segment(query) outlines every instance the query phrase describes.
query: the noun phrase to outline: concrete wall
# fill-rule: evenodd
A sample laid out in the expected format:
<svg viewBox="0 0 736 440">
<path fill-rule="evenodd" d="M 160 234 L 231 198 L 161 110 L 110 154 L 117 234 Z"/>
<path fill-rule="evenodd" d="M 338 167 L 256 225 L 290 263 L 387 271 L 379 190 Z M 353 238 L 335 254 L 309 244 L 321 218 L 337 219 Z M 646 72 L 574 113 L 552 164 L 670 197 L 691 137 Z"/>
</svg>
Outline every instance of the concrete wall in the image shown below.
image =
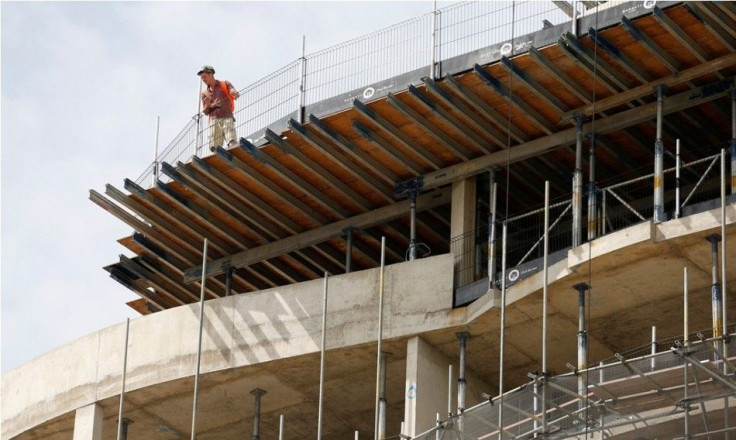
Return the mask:
<svg viewBox="0 0 736 440">
<path fill-rule="evenodd" d="M 323 280 L 314 281 L 208 301 L 205 307 L 202 365 L 203 373 L 266 362 L 276 359 L 318 352 L 321 336 Z M 3 375 L 2 380 L 2 438 L 7 439 L 49 419 L 62 415 L 119 393 L 124 353 L 125 322 L 86 336 L 47 353 Z M 451 321 L 453 258 L 448 254 L 389 266 L 385 270 L 384 338 L 389 339 L 456 324 Z M 196 367 L 199 304 L 192 304 L 131 320 L 126 387 L 128 391 L 193 375 Z M 373 269 L 329 278 L 327 350 L 375 341 L 376 333 L 380 269 Z"/>
</svg>

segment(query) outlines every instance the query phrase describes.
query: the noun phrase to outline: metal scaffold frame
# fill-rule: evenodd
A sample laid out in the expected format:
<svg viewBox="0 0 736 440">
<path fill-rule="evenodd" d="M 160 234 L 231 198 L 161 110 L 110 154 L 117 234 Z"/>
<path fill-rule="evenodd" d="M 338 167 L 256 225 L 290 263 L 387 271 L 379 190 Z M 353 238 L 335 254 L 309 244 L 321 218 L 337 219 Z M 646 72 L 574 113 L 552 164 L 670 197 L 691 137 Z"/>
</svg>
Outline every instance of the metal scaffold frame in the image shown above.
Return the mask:
<svg viewBox="0 0 736 440">
<path fill-rule="evenodd" d="M 724 337 L 705 339 L 685 345 L 678 340 L 669 350 L 629 360 L 620 355 L 618 361 L 551 377 L 540 374 L 530 374 L 531 382 L 488 400 L 442 422 L 436 427 L 416 437 L 422 440 L 518 439 L 617 438 L 635 430 L 638 436 L 656 433 L 667 436 L 667 432 L 686 433 L 684 425 L 687 419 L 689 432 L 683 438 L 698 438 L 702 436 L 736 430 L 736 422 L 730 426 L 724 422 L 724 410 L 736 406 L 736 382 L 733 378 L 735 356 L 726 359 L 718 345 L 724 344 L 731 353 L 736 346 L 735 333 Z M 546 386 L 546 406 L 547 432 L 542 431 L 544 415 L 538 402 L 544 394 L 538 391 Z M 578 394 L 578 381 L 582 378 L 586 384 L 587 394 Z M 505 410 L 502 424 L 497 423 L 502 406 Z"/>
</svg>

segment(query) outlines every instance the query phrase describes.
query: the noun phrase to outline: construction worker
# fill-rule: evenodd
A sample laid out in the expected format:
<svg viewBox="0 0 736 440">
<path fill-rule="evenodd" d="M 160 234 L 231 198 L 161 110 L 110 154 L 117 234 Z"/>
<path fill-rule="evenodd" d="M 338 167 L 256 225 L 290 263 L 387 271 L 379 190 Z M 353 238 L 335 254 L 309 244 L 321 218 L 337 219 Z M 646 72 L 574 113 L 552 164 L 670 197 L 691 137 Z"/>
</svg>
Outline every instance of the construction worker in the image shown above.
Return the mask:
<svg viewBox="0 0 736 440">
<path fill-rule="evenodd" d="M 233 114 L 234 108 L 234 100 L 239 97 L 239 93 L 229 81 L 220 81 L 214 78 L 215 70 L 212 66 L 206 65 L 201 68 L 197 74 L 202 80 L 207 87 L 202 93 L 201 96 L 203 107 L 203 113 L 209 117 L 209 149 L 213 152 L 225 142 L 229 148 L 237 144 L 237 136 L 234 123 L 235 121 Z"/>
</svg>

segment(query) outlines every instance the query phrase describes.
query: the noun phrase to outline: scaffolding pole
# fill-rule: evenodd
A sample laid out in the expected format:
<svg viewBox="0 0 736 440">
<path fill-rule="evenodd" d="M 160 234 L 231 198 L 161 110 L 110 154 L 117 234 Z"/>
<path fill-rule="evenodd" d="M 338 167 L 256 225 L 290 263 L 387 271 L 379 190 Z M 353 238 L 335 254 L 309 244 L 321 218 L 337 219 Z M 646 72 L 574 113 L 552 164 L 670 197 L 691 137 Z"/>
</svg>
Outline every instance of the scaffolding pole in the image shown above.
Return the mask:
<svg viewBox="0 0 736 440">
<path fill-rule="evenodd" d="M 119 406 L 118 419 L 117 440 L 121 440 L 123 437 L 123 417 L 124 399 L 127 368 L 128 345 L 129 337 L 129 330 L 130 318 L 126 318 L 126 325 L 125 340 L 123 361 L 123 365 Z"/>
<path fill-rule="evenodd" d="M 501 311 L 500 334 L 499 365 L 499 393 L 500 397 L 499 418 L 498 426 L 503 426 L 503 409 L 504 387 L 504 355 L 505 335 L 506 289 L 506 281 L 507 277 L 506 270 L 507 231 L 507 222 L 504 221 L 502 229 L 502 269 L 503 279 L 501 285 Z"/>
<path fill-rule="evenodd" d="M 679 137 L 676 141 L 676 176 L 675 199 L 675 217 L 677 220 L 680 216 L 680 187 L 681 183 L 680 178 L 681 167 L 680 144 L 680 140 Z"/>
<path fill-rule="evenodd" d="M 203 324 L 204 313 L 203 313 L 205 297 L 206 267 L 207 262 L 208 240 L 205 236 L 204 240 L 202 256 L 202 271 L 200 295 L 198 345 L 196 366 L 192 414 L 191 433 L 191 440 L 196 440 L 196 416 L 198 400 L 199 382 L 201 363 Z"/>
<path fill-rule="evenodd" d="M 385 251 L 386 241 L 385 236 L 382 236 L 381 241 L 381 262 L 379 274 L 379 293 L 377 341 L 376 387 L 374 431 L 374 440 L 379 440 L 378 434 L 379 428 L 379 415 L 380 391 L 381 369 L 382 335 L 383 312 L 384 292 Z"/>
<path fill-rule="evenodd" d="M 323 401 L 325 360 L 326 336 L 327 301 L 328 283 L 328 274 L 326 271 L 324 274 L 323 298 L 322 319 L 322 330 L 320 352 L 320 372 L 319 391 L 318 414 L 318 419 L 317 440 L 321 440 L 322 436 Z"/>
</svg>

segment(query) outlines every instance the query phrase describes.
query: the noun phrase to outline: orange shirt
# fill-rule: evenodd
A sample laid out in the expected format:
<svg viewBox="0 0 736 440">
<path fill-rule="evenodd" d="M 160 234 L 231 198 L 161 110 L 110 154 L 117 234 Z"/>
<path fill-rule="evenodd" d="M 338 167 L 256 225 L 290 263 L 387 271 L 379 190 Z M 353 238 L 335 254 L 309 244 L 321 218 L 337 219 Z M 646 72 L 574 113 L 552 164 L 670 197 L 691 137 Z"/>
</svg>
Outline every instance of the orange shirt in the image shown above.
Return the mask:
<svg viewBox="0 0 736 440">
<path fill-rule="evenodd" d="M 228 118 L 233 116 L 233 108 L 234 106 L 232 97 L 228 91 L 226 94 L 226 89 L 234 88 L 230 82 L 217 80 L 213 87 L 207 87 L 202 93 L 202 101 L 205 109 L 209 107 L 212 111 L 208 114 L 212 118 Z"/>
</svg>

